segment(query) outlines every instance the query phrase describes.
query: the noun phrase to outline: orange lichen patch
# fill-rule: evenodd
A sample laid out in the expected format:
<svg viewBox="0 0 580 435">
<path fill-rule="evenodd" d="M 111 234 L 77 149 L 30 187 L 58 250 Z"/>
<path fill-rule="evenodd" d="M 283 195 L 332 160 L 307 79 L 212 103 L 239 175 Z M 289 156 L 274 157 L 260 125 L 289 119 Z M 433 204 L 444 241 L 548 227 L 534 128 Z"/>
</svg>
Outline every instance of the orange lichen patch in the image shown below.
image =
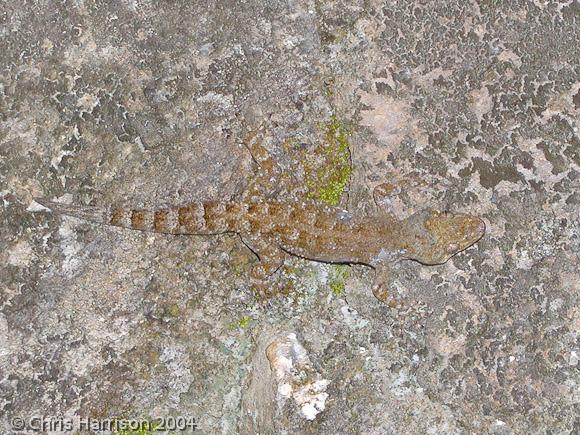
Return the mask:
<svg viewBox="0 0 580 435">
<path fill-rule="evenodd" d="M 125 211 L 121 208 L 114 208 L 111 213 L 110 224 L 112 225 L 119 226 L 123 226 L 124 224 Z"/>
<path fill-rule="evenodd" d="M 131 224 L 132 228 L 141 230 L 146 229 L 146 212 L 142 210 L 133 210 L 131 213 Z"/>
<path fill-rule="evenodd" d="M 159 210 L 155 212 L 153 222 L 155 231 L 160 231 L 160 232 L 168 230 L 168 214 L 169 214 L 168 210 Z"/>
</svg>

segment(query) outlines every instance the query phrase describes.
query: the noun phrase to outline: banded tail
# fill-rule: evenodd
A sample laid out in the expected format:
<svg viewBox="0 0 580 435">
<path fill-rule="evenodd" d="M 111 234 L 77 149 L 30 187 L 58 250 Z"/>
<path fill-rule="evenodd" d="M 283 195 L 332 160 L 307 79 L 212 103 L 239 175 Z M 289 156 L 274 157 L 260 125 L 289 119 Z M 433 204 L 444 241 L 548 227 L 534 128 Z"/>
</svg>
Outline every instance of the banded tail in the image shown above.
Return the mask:
<svg viewBox="0 0 580 435">
<path fill-rule="evenodd" d="M 96 207 L 72 205 L 51 201 L 44 198 L 34 198 L 37 203 L 58 213 L 101 224 L 157 233 L 203 235 L 218 234 L 237 230 L 242 205 L 237 203 L 211 201 L 191 203 L 181 207 L 171 207 L 154 210 L 117 208 L 102 209 Z"/>
</svg>

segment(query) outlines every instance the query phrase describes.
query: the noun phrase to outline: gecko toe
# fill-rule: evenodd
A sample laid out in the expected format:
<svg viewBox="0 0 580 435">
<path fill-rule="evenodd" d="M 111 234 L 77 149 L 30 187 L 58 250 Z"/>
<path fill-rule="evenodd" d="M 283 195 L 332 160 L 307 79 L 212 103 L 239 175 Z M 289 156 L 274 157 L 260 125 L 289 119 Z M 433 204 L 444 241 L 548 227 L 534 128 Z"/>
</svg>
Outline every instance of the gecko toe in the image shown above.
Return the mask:
<svg viewBox="0 0 580 435">
<path fill-rule="evenodd" d="M 391 308 L 399 308 L 405 305 L 403 297 L 394 289 L 389 288 L 388 286 L 379 284 L 375 284 L 372 288 L 373 295 L 377 299 Z"/>
</svg>

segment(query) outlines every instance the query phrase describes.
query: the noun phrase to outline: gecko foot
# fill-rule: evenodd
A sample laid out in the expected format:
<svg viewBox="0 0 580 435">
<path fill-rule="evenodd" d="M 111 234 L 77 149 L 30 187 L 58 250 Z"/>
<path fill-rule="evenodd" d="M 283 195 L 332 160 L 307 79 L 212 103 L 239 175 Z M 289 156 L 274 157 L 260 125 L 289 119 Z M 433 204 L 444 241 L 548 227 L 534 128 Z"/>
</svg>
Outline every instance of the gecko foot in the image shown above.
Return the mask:
<svg viewBox="0 0 580 435">
<path fill-rule="evenodd" d="M 427 186 L 429 184 L 422 180 L 412 180 L 405 180 L 395 183 L 388 183 L 388 182 L 375 186 L 372 193 L 375 204 L 381 209 L 385 209 L 389 210 L 392 206 L 393 199 L 405 192 L 415 189 Z"/>
<path fill-rule="evenodd" d="M 270 270 L 269 265 L 265 265 L 261 263 L 252 267 L 250 274 L 250 284 L 255 295 L 258 300 L 267 300 L 281 293 L 281 287 L 283 287 L 280 281 L 276 279 L 275 274 L 276 270 L 272 271 Z"/>
<path fill-rule="evenodd" d="M 385 265 L 376 269 L 375 280 L 372 289 L 373 295 L 380 301 L 392 308 L 400 307 L 404 305 L 405 299 L 391 282 L 391 268 Z"/>
<path fill-rule="evenodd" d="M 391 200 L 392 197 L 400 193 L 401 189 L 394 184 L 390 183 L 383 183 L 376 186 L 373 190 L 373 198 L 377 206 L 382 207 L 386 207 L 390 206 Z"/>
<path fill-rule="evenodd" d="M 253 266 L 250 272 L 250 285 L 256 298 L 260 301 L 266 301 L 274 297 L 290 294 L 294 290 L 293 283 L 283 272 L 284 258 L 285 256 L 281 250 L 271 249 L 270 256 L 267 257 L 262 254 L 262 260 Z"/>
<path fill-rule="evenodd" d="M 252 267 L 249 278 L 250 284 L 258 300 L 266 300 L 276 295 L 283 294 L 286 285 L 283 278 L 279 272 L 283 265 L 286 257 L 286 253 L 278 247 L 270 240 L 246 235 L 241 237 L 244 244 L 255 253 L 258 258 L 259 262 Z"/>
</svg>

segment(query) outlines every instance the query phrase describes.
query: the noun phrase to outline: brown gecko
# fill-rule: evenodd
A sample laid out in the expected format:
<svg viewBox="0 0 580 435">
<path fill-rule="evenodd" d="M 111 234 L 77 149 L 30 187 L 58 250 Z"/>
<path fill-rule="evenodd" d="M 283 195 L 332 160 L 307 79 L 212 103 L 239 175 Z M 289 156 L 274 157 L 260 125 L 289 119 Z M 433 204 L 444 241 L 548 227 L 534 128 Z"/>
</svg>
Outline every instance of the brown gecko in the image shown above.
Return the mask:
<svg viewBox="0 0 580 435">
<path fill-rule="evenodd" d="M 372 217 L 355 217 L 343 209 L 294 195 L 292 200 L 282 200 L 274 187 L 291 184 L 290 176 L 279 167 L 260 143 L 253 137 L 245 143 L 260 170 L 257 180 L 240 201 L 215 201 L 195 202 L 179 207 L 171 207 L 152 210 L 117 208 L 103 209 L 58 203 L 41 198 L 34 199 L 40 204 L 57 212 L 94 222 L 138 230 L 174 234 L 197 235 L 212 235 L 231 233 L 239 235 L 244 244 L 254 252 L 260 261 L 251 270 L 251 282 L 259 293 L 266 295 L 271 287 L 269 279 L 283 264 L 288 254 L 320 262 L 335 263 L 364 264 L 377 270 L 373 292 L 377 298 L 391 305 L 397 304 L 398 296 L 389 291 L 389 272 L 392 264 L 401 260 L 414 260 L 426 265 L 444 264 L 450 257 L 476 243 L 485 233 L 485 224 L 480 218 L 470 215 L 426 210 L 416 213 L 404 220 L 398 220 L 387 213 Z M 379 205 L 387 194 L 384 184 L 374 189 L 375 202 Z"/>
</svg>

